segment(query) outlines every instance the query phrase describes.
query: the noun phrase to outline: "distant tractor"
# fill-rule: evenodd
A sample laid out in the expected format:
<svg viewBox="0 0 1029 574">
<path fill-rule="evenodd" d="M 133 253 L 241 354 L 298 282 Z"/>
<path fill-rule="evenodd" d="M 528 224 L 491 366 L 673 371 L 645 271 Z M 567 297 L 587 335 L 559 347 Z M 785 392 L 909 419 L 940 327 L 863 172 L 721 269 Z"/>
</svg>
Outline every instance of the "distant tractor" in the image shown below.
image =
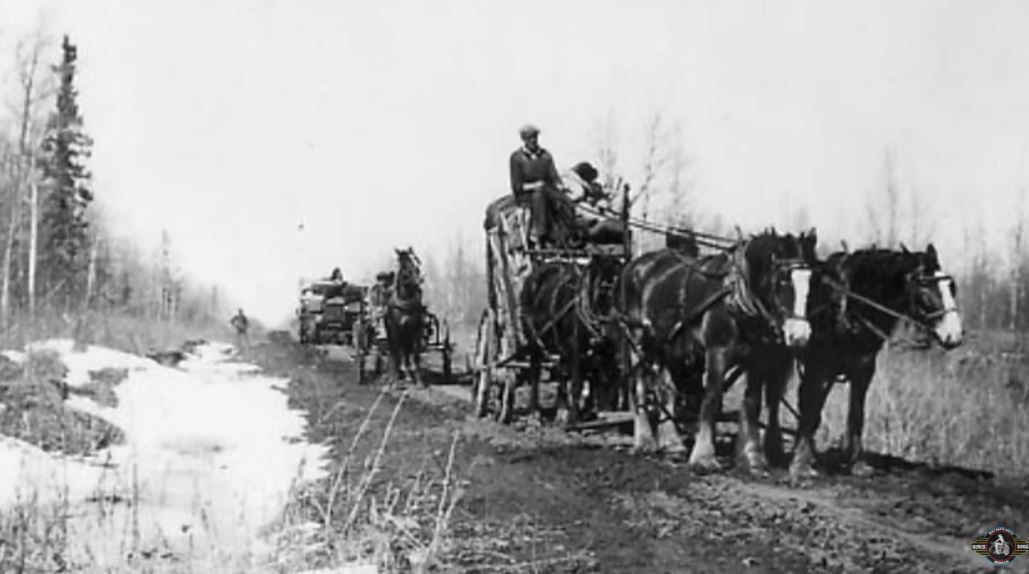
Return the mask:
<svg viewBox="0 0 1029 574">
<path fill-rule="evenodd" d="M 333 281 L 316 281 L 306 286 L 301 293 L 300 306 L 298 310 L 300 343 L 306 345 L 333 344 L 355 346 L 355 337 L 359 329 L 358 324 L 364 312 L 364 301 L 367 291 L 366 287 Z"/>
</svg>

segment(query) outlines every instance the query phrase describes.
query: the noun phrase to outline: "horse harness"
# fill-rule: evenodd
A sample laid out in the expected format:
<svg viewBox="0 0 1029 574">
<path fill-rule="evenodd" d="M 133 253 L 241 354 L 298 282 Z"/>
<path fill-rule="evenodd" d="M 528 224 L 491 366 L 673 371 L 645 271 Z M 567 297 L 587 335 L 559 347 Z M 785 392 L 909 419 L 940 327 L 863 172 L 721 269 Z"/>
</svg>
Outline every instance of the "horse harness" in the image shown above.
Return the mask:
<svg viewBox="0 0 1029 574">
<path fill-rule="evenodd" d="M 924 333 L 929 329 L 927 323 L 946 314 L 948 310 L 944 308 L 925 314 L 921 320 L 910 315 L 890 308 L 869 298 L 854 292 L 849 287 L 828 277 L 824 277 L 823 282 L 843 296 L 844 302 L 851 299 L 872 309 L 898 320 L 914 325 Z M 853 309 L 848 309 L 844 303 L 841 315 L 845 320 L 848 313 L 852 314 L 864 327 L 888 345 L 892 337 L 877 327 L 866 317 Z M 924 272 L 923 268 L 921 266 L 905 275 L 905 284 L 914 283 L 922 287 L 932 283 L 944 280 L 953 281 L 952 277 L 946 275 L 927 277 Z M 915 295 L 913 291 L 909 295 L 909 308 L 916 308 Z"/>
<path fill-rule="evenodd" d="M 602 336 L 599 325 L 604 319 L 595 316 L 590 306 L 594 304 L 599 294 L 599 288 L 595 288 L 591 279 L 592 275 L 588 267 L 585 273 L 580 270 L 578 266 L 572 266 L 573 272 L 576 283 L 575 296 L 569 301 L 539 330 L 532 330 L 532 335 L 537 345 L 544 348 L 541 337 L 551 330 L 558 322 L 574 309 L 578 315 L 580 323 L 586 328 L 592 338 L 597 339 Z"/>
<path fill-rule="evenodd" d="M 708 297 L 689 315 L 678 321 L 669 332 L 665 340 L 671 340 L 680 330 L 693 322 L 722 300 L 727 298 L 727 305 L 740 319 L 764 319 L 765 326 L 770 329 L 771 333 L 764 333 L 766 339 L 778 339 L 781 335 L 781 328 L 773 314 L 755 293 L 750 283 L 749 270 L 741 244 L 737 244 L 729 252 L 729 270 L 723 273 L 714 273 L 702 268 L 698 260 L 690 259 L 676 252 L 671 252 L 693 273 L 699 273 L 710 279 L 723 278 L 723 287 Z M 778 263 L 775 274 L 806 268 L 808 264 L 802 259 L 785 259 Z M 774 288 L 772 292 L 778 303 Z"/>
</svg>

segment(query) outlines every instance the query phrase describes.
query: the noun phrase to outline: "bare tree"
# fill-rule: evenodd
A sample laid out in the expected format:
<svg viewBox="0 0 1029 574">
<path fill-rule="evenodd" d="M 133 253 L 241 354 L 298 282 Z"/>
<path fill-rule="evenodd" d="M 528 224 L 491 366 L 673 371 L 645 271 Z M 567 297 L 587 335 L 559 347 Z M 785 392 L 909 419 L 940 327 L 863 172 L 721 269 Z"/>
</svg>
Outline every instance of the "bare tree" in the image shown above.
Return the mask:
<svg viewBox="0 0 1029 574">
<path fill-rule="evenodd" d="M 690 212 L 690 199 L 689 195 L 690 183 L 687 178 L 687 171 L 689 163 L 680 143 L 676 141 L 670 145 L 671 150 L 668 155 L 669 182 L 667 190 L 669 195 L 667 224 L 688 228 L 692 228 L 697 218 Z"/>
<path fill-rule="evenodd" d="M 1012 236 L 1012 263 L 1009 308 L 1009 321 L 1008 328 L 1012 331 L 1018 330 L 1021 308 L 1020 298 L 1023 281 L 1023 268 L 1025 260 L 1024 229 L 1025 219 L 1024 215 L 1025 201 L 1025 187 L 1020 187 L 1018 193 L 1018 208 L 1016 221 Z"/>
<path fill-rule="evenodd" d="M 595 139 L 600 170 L 604 179 L 604 186 L 608 189 L 614 189 L 620 177 L 617 132 L 611 115 L 609 114 Z"/>
<path fill-rule="evenodd" d="M 879 197 L 872 196 L 872 200 L 866 207 L 866 212 L 873 241 L 878 244 L 895 245 L 898 240 L 898 212 L 901 206 L 901 191 L 897 181 L 893 149 L 886 149 L 884 163 L 884 183 L 883 194 Z"/>
<path fill-rule="evenodd" d="M 632 200 L 633 205 L 642 200 L 642 219 L 648 219 L 651 202 L 655 185 L 668 159 L 666 151 L 667 136 L 662 117 L 660 113 L 655 113 L 647 123 L 645 134 L 645 144 L 642 177 L 636 193 Z"/>
<path fill-rule="evenodd" d="M 39 124 L 34 117 L 36 109 L 35 105 L 46 92 L 40 85 L 44 83 L 40 76 L 40 61 L 49 42 L 42 30 L 38 28 L 32 35 L 19 42 L 17 50 L 16 67 L 19 100 L 15 115 L 18 122 L 17 155 L 12 167 L 13 182 L 10 200 L 10 221 L 4 246 L 3 265 L 3 279 L 0 285 L 0 315 L 5 331 L 9 324 L 11 311 L 11 281 L 14 259 L 14 249 L 23 220 L 23 204 L 26 199 L 24 190 L 29 189 L 30 241 L 30 252 L 28 256 L 28 294 L 30 314 L 34 313 L 36 222 L 38 218 L 38 203 L 35 173 L 35 152 L 38 140 L 37 129 Z"/>
</svg>

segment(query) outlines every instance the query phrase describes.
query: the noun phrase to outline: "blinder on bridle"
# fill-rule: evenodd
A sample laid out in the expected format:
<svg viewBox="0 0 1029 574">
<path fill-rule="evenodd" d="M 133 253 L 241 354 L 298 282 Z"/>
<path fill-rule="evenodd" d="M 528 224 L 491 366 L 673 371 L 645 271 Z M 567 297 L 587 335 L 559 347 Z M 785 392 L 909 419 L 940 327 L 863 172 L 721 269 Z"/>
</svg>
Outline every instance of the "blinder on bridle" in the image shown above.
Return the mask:
<svg viewBox="0 0 1029 574">
<path fill-rule="evenodd" d="M 944 274 L 929 274 L 925 272 L 924 267 L 920 266 L 907 275 L 907 284 L 914 285 L 917 289 L 911 289 L 909 295 L 910 299 L 909 307 L 914 315 L 915 322 L 925 329 L 932 329 L 929 323 L 946 315 L 951 309 L 947 308 L 937 287 L 941 282 L 946 281 L 951 290 L 952 296 L 956 298 L 956 282 L 952 276 Z M 932 304 L 933 310 L 923 311 L 923 304 L 919 297 L 930 297 Z"/>
<path fill-rule="evenodd" d="M 806 319 L 806 317 L 797 315 L 792 307 L 784 304 L 780 299 L 779 286 L 787 282 L 792 286 L 792 274 L 796 271 L 811 271 L 811 265 L 802 258 L 792 258 L 788 259 L 777 259 L 772 262 L 772 273 L 767 277 L 773 284 L 770 294 L 771 300 L 775 307 L 774 312 L 778 314 L 778 319 Z"/>
</svg>

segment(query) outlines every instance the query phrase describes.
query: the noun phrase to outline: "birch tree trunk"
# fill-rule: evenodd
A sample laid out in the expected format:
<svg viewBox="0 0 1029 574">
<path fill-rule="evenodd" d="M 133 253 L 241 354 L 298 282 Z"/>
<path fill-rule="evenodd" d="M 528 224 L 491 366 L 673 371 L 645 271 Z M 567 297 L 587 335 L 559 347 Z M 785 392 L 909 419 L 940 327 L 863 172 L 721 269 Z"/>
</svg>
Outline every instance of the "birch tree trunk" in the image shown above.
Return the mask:
<svg viewBox="0 0 1029 574">
<path fill-rule="evenodd" d="M 83 310 L 88 311 L 94 294 L 96 279 L 96 263 L 101 239 L 97 236 L 92 242 L 91 246 L 87 271 L 87 280 L 86 293 L 83 302 Z"/>
<path fill-rule="evenodd" d="M 1013 250 L 1012 273 L 1010 290 L 1009 313 L 1009 330 L 1013 332 L 1017 330 L 1019 325 L 1020 301 L 1022 278 L 1022 270 L 1024 254 L 1024 221 L 1023 211 L 1025 195 L 1024 188 L 1019 193 L 1019 203 L 1018 216 L 1013 239 Z"/>
<path fill-rule="evenodd" d="M 7 235 L 4 247 L 3 266 L 3 276 L 0 294 L 0 326 L 6 336 L 10 326 L 10 280 L 13 256 L 13 250 L 19 218 L 20 191 L 16 183 L 12 196 L 11 212 Z"/>
<path fill-rule="evenodd" d="M 38 250 L 39 197 L 38 196 L 38 186 L 37 182 L 33 180 L 30 185 L 30 213 L 29 246 L 27 286 L 28 310 L 30 320 L 34 320 L 36 315 L 36 281 Z"/>
</svg>

